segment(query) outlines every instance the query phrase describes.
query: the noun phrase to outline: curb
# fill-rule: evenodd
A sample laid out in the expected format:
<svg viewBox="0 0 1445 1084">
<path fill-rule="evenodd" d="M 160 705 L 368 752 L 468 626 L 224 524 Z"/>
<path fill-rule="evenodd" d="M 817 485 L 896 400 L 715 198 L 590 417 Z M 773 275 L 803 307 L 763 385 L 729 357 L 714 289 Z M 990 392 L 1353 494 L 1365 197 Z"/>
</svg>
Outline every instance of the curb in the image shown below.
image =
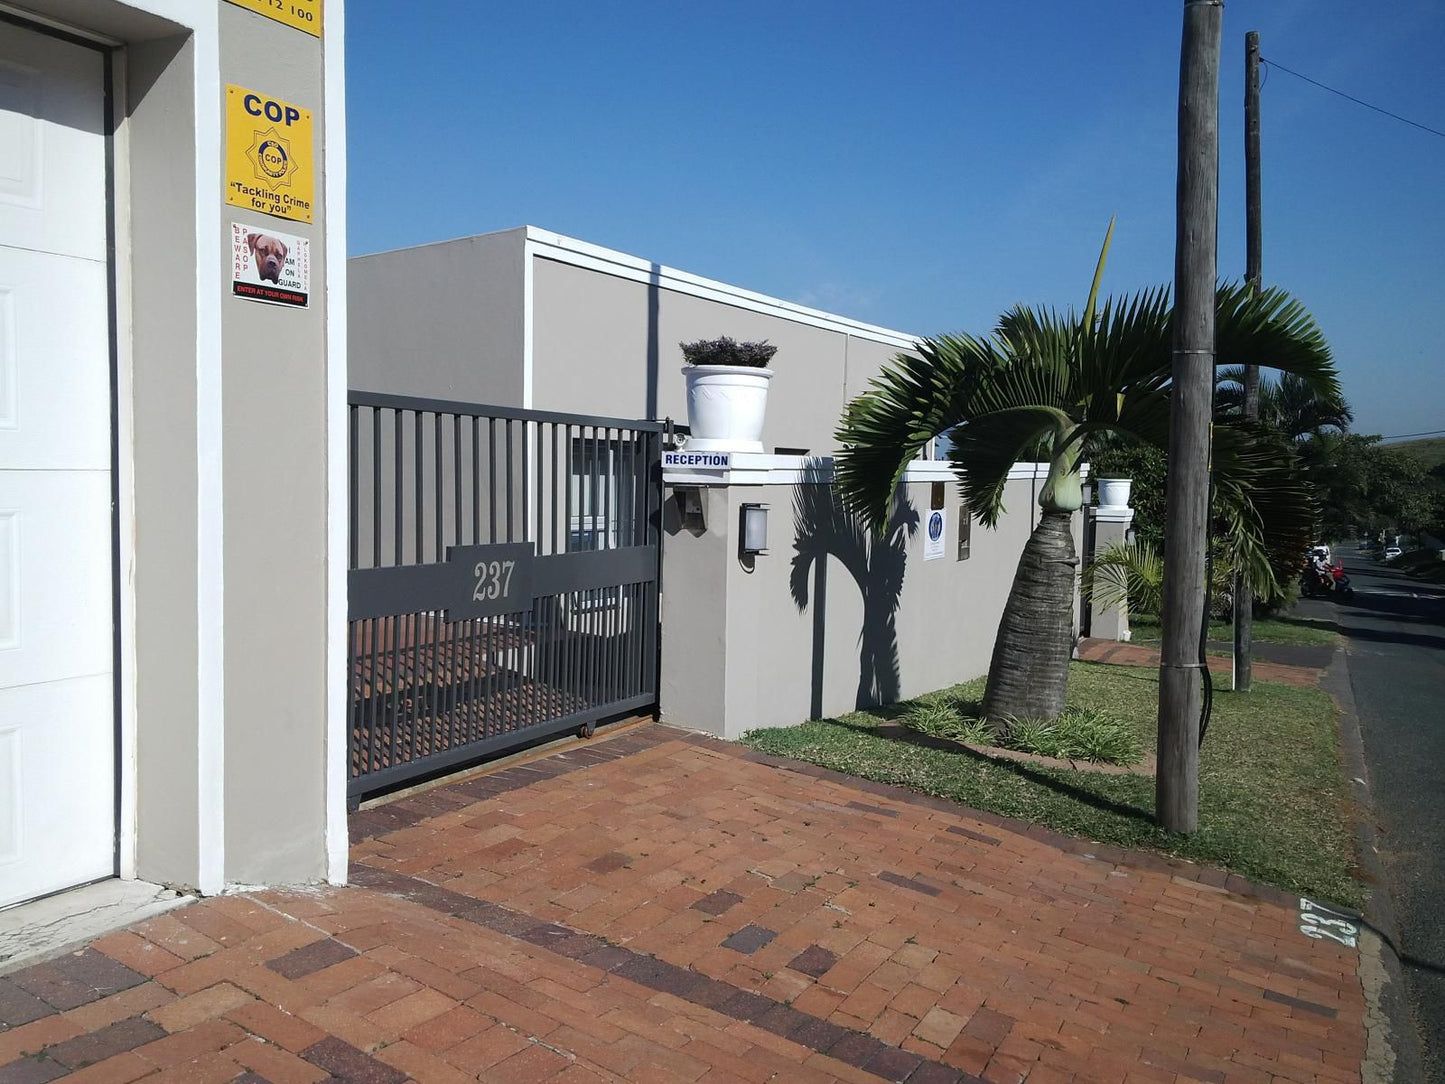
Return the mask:
<svg viewBox="0 0 1445 1084">
<path fill-rule="evenodd" d="M 1425 1079 L 1424 1064 L 1415 1023 L 1408 1003 L 1403 971 L 1399 958 L 1400 930 L 1377 848 L 1368 770 L 1345 648 L 1342 644 L 1321 677 L 1320 686 L 1333 698 L 1337 710 L 1342 764 L 1352 781 L 1357 846 L 1361 867 L 1371 884 L 1363 910 L 1360 948 L 1361 958 L 1360 977 L 1367 1005 L 1367 1050 L 1360 1070 L 1365 1084 L 1387 1084 L 1392 1081 L 1411 1082 Z"/>
</svg>

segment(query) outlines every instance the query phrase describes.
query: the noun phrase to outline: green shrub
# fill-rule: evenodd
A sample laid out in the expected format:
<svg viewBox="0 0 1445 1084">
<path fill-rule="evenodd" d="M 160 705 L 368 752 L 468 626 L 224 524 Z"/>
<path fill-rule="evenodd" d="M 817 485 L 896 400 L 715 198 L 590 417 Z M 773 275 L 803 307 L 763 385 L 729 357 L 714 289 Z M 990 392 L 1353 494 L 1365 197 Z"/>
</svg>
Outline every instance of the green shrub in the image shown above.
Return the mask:
<svg viewBox="0 0 1445 1084">
<path fill-rule="evenodd" d="M 1054 724 L 1054 730 L 1063 751 L 1052 755 L 1061 757 L 1124 765 L 1136 764 L 1142 757 L 1142 750 L 1135 730 L 1123 720 L 1098 710 L 1081 708 L 1071 708 L 1066 710 Z"/>
<path fill-rule="evenodd" d="M 982 719 L 961 713 L 955 699 L 947 697 L 922 699 L 904 715 L 902 722 L 909 728 L 930 736 L 967 744 L 992 744 L 994 738 L 992 730 Z"/>
<path fill-rule="evenodd" d="M 923 734 L 965 744 L 989 746 L 1062 759 L 1125 765 L 1136 764 L 1142 757 L 1140 741 L 1129 723 L 1100 710 L 1070 707 L 1054 721 L 1014 718 L 1005 719 L 1002 736 L 977 714 L 976 702 L 935 694 L 916 701 L 902 717 L 903 724 Z"/>
</svg>

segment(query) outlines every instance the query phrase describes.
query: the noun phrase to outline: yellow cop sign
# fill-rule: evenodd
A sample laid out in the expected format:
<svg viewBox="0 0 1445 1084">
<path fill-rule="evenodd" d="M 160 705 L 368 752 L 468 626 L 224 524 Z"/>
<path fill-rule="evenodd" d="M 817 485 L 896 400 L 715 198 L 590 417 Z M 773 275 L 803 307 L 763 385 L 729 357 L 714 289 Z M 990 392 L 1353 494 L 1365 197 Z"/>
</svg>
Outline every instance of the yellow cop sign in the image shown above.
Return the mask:
<svg viewBox="0 0 1445 1084">
<path fill-rule="evenodd" d="M 231 2 L 317 37 L 321 37 L 322 15 L 322 0 L 231 0 Z"/>
<path fill-rule="evenodd" d="M 225 198 L 228 204 L 254 211 L 308 223 L 313 221 L 315 193 L 315 162 L 312 112 L 298 106 L 234 85 L 227 85 L 227 116 Z"/>
</svg>

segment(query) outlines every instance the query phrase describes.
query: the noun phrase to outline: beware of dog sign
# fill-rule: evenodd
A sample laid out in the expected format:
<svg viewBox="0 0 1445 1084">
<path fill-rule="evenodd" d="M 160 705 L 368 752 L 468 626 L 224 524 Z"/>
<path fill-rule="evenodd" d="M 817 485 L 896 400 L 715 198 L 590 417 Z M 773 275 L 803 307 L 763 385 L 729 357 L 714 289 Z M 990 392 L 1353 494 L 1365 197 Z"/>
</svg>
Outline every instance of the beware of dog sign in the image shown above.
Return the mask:
<svg viewBox="0 0 1445 1084">
<path fill-rule="evenodd" d="M 312 222 L 315 191 L 313 120 L 311 111 L 235 85 L 227 85 L 227 109 L 225 195 L 227 204 L 296 221 Z"/>
<path fill-rule="evenodd" d="M 322 15 L 322 0 L 231 0 L 231 2 L 317 37 L 321 37 Z"/>
<path fill-rule="evenodd" d="M 308 239 L 267 229 L 232 222 L 232 265 L 233 297 L 292 307 L 308 307 L 310 288 L 310 256 Z"/>
</svg>

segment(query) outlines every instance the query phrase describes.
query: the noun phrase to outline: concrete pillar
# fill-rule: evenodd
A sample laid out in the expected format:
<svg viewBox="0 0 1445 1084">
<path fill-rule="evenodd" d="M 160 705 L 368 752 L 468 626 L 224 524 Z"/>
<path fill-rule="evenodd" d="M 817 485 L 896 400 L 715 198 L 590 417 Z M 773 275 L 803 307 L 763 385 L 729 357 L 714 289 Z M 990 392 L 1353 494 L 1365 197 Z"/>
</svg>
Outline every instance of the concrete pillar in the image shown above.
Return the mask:
<svg viewBox="0 0 1445 1084">
<path fill-rule="evenodd" d="M 1093 554 L 1097 555 L 1124 541 L 1134 516 L 1134 510 L 1126 506 L 1099 506 L 1088 509 L 1093 535 Z M 1090 635 L 1094 638 L 1127 641 L 1130 637 L 1127 606 L 1105 608 L 1091 598 L 1090 603 Z"/>
</svg>

